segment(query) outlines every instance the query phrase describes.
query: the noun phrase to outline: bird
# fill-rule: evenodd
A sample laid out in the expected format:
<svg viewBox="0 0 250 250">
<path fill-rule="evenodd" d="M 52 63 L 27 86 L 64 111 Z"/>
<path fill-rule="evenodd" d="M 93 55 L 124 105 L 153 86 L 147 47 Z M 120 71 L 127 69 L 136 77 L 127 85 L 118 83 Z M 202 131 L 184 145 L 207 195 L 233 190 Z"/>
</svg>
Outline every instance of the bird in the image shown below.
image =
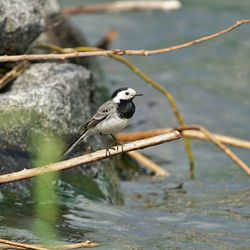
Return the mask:
<svg viewBox="0 0 250 250">
<path fill-rule="evenodd" d="M 97 134 L 104 135 L 108 134 L 112 136 L 116 141 L 114 134 L 124 129 L 128 124 L 130 120 L 133 116 L 135 112 L 136 107 L 133 101 L 135 97 L 144 95 L 137 93 L 133 88 L 126 87 L 115 90 L 111 96 L 111 99 L 102 104 L 97 110 L 95 114 L 83 125 L 80 128 L 80 134 L 77 139 L 72 142 L 68 147 L 64 153 L 64 157 L 71 152 L 77 146 L 85 140 L 86 140 L 88 136 Z M 106 148 L 106 154 L 109 153 L 107 146 L 105 144 Z"/>
</svg>

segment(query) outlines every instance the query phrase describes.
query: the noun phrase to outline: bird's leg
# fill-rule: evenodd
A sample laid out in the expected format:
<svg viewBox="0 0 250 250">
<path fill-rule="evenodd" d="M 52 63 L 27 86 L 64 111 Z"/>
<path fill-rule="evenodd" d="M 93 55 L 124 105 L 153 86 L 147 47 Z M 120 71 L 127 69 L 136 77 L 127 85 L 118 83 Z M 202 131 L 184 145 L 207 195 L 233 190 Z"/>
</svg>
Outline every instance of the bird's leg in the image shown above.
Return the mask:
<svg viewBox="0 0 250 250">
<path fill-rule="evenodd" d="M 120 143 L 113 134 L 111 134 L 112 138 L 113 138 L 117 145 L 117 152 L 119 148 L 119 146 L 121 146 L 122 150 L 123 153 L 123 144 Z"/>
<path fill-rule="evenodd" d="M 109 150 L 109 148 L 105 140 L 104 141 L 101 133 L 99 134 L 102 141 L 105 146 L 106 152 L 106 157 L 111 157 L 112 156 Z"/>
</svg>

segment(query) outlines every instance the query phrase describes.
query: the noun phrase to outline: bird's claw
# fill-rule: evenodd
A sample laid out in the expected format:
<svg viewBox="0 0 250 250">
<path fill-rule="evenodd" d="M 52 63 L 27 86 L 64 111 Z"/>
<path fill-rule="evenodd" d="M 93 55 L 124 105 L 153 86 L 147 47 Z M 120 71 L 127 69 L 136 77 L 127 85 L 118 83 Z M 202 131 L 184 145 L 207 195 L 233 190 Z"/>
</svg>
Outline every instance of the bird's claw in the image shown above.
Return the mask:
<svg viewBox="0 0 250 250">
<path fill-rule="evenodd" d="M 118 151 L 119 150 L 119 146 L 120 146 L 122 150 L 122 154 L 124 152 L 123 145 L 120 143 L 119 142 L 116 146 L 116 150 Z"/>
<path fill-rule="evenodd" d="M 106 148 L 106 157 L 111 157 L 112 155 L 109 150 L 110 149 Z"/>
</svg>

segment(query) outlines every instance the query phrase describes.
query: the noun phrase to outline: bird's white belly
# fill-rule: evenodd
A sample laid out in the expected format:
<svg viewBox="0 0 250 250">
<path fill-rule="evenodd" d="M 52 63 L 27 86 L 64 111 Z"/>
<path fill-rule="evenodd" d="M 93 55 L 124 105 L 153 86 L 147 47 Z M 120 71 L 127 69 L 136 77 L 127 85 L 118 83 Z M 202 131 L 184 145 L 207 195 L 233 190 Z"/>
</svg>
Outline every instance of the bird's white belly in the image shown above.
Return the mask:
<svg viewBox="0 0 250 250">
<path fill-rule="evenodd" d="M 98 124 L 96 125 L 95 129 L 98 133 L 107 134 L 117 133 L 118 132 L 125 128 L 128 124 L 129 119 L 122 119 L 118 117 L 116 117 L 112 118 L 106 119 L 102 121 Z"/>
</svg>

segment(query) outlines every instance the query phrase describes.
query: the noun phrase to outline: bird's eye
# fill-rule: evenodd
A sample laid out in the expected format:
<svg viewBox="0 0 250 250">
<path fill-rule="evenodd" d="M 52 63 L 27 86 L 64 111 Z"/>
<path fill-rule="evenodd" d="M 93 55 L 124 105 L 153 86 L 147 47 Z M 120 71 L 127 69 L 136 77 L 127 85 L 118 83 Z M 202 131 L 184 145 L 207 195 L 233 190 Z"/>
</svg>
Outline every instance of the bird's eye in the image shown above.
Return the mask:
<svg viewBox="0 0 250 250">
<path fill-rule="evenodd" d="M 126 95 L 129 95 L 129 92 L 125 92 Z"/>
</svg>

